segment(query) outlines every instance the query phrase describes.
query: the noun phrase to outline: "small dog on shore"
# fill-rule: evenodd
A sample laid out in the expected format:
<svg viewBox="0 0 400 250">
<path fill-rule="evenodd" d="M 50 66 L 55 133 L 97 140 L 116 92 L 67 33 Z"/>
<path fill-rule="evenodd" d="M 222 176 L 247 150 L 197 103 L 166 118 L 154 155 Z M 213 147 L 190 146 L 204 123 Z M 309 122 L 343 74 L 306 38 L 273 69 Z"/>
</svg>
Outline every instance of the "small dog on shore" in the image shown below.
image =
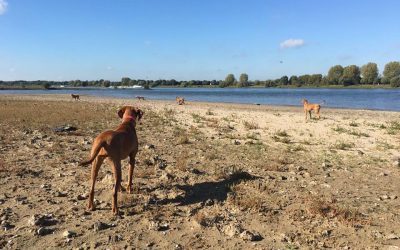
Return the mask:
<svg viewBox="0 0 400 250">
<path fill-rule="evenodd" d="M 177 96 L 176 99 L 176 103 L 177 101 L 178 105 L 182 105 L 185 104 L 185 100 L 184 97 L 181 97 Z"/>
<path fill-rule="evenodd" d="M 305 120 L 306 122 L 308 118 L 307 113 L 309 113 L 310 119 L 312 119 L 311 115 L 311 111 L 313 111 L 314 110 L 318 119 L 320 119 L 320 111 L 321 105 L 319 104 L 310 104 L 307 99 L 303 99 L 302 101 L 304 108 L 305 116 Z"/>
<path fill-rule="evenodd" d="M 80 96 L 77 94 L 71 94 L 71 97 L 75 100 L 80 100 Z"/>
<path fill-rule="evenodd" d="M 141 96 L 137 96 L 135 97 L 139 100 L 145 100 L 145 97 Z"/>
</svg>

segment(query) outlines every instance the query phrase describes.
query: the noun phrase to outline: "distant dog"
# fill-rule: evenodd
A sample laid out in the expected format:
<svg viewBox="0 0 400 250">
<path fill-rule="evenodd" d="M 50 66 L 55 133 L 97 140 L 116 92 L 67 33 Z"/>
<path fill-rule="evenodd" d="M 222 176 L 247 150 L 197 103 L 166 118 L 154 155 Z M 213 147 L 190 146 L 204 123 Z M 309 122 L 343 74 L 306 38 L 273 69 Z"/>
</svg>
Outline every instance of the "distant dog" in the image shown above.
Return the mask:
<svg viewBox="0 0 400 250">
<path fill-rule="evenodd" d="M 141 96 L 137 96 L 135 97 L 139 100 L 145 100 L 145 97 Z"/>
<path fill-rule="evenodd" d="M 76 94 L 71 94 L 71 97 L 75 100 L 80 100 L 80 96 Z"/>
<path fill-rule="evenodd" d="M 117 196 L 121 186 L 121 161 L 129 156 L 129 163 L 128 182 L 127 189 L 128 193 L 132 193 L 132 177 L 135 164 L 135 158 L 138 151 L 138 140 L 135 128 L 136 122 L 140 120 L 143 114 L 143 113 L 140 109 L 130 106 L 125 106 L 118 110 L 118 116 L 122 119 L 122 123 L 114 130 L 110 130 L 103 132 L 97 136 L 94 140 L 89 160 L 82 162 L 78 165 L 84 166 L 92 163 L 91 178 L 91 190 L 89 195 L 88 210 L 94 210 L 95 208 L 93 203 L 94 199 L 94 191 L 96 179 L 101 165 L 106 158 L 108 159 L 112 166 L 115 182 L 113 193 L 112 210 L 114 214 L 118 214 Z"/>
<path fill-rule="evenodd" d="M 308 112 L 311 120 L 311 111 L 313 111 L 314 110 L 318 119 L 320 118 L 320 108 L 321 108 L 320 104 L 310 104 L 307 99 L 303 99 L 302 102 L 304 107 L 305 117 L 306 122 L 307 120 L 307 114 Z"/>
<path fill-rule="evenodd" d="M 185 104 L 185 100 L 184 97 L 181 97 L 177 96 L 176 99 L 176 103 L 177 101 L 178 105 L 182 105 Z"/>
</svg>

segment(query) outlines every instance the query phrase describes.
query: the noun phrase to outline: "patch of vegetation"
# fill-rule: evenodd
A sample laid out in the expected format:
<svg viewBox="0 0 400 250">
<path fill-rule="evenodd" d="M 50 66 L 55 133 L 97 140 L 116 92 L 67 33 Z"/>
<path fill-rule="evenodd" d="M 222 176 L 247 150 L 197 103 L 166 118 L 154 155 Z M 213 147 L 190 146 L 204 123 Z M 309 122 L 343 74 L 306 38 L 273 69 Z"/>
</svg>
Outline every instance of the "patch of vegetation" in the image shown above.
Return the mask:
<svg viewBox="0 0 400 250">
<path fill-rule="evenodd" d="M 248 133 L 246 136 L 247 139 L 258 140 L 258 135 L 255 133 Z"/>
<path fill-rule="evenodd" d="M 353 226 L 363 224 L 368 224 L 369 222 L 362 213 L 361 213 L 356 209 L 343 206 L 339 205 L 337 199 L 325 199 L 318 197 L 313 197 L 307 201 L 308 205 L 308 211 L 311 215 L 315 216 L 317 215 L 326 218 L 330 219 L 335 218 L 342 223 L 347 224 Z"/>
<path fill-rule="evenodd" d="M 369 137 L 369 134 L 363 132 L 352 130 L 348 132 L 348 134 L 360 137 Z"/>
<path fill-rule="evenodd" d="M 292 142 L 291 141 L 289 137 L 289 134 L 284 130 L 279 130 L 271 137 L 275 142 L 279 142 L 287 144 Z"/>
<path fill-rule="evenodd" d="M 213 116 L 211 115 L 215 115 L 215 113 L 210 109 L 209 108 L 206 112 L 206 115 Z"/>
<path fill-rule="evenodd" d="M 176 142 L 178 145 L 181 144 L 188 144 L 190 142 L 189 139 L 189 138 L 185 130 L 179 127 L 175 127 L 173 133 L 176 140 Z"/>
<path fill-rule="evenodd" d="M 331 129 L 334 131 L 340 133 L 347 133 L 347 134 L 356 136 L 361 137 L 369 137 L 369 135 L 363 132 L 358 131 L 354 130 L 349 130 L 342 127 L 337 126 L 337 127 Z"/>
<path fill-rule="evenodd" d="M 336 149 L 343 150 L 347 150 L 353 148 L 355 146 L 354 143 L 343 142 L 339 142 L 335 144 L 334 143 L 333 148 Z"/>
<path fill-rule="evenodd" d="M 356 127 L 357 127 L 360 125 L 354 121 L 353 121 L 349 123 L 349 126 Z"/>
<path fill-rule="evenodd" d="M 289 136 L 287 132 L 284 130 L 279 130 L 274 134 L 281 137 L 288 137 Z"/>
<path fill-rule="evenodd" d="M 183 151 L 177 158 L 176 163 L 176 168 L 181 171 L 183 171 L 183 172 L 187 170 L 187 166 L 188 158 L 189 155 L 187 151 Z"/>
<path fill-rule="evenodd" d="M 290 152 L 306 151 L 306 149 L 301 145 L 296 145 L 294 146 L 290 145 L 287 147 L 287 151 Z"/>
<path fill-rule="evenodd" d="M 194 113 L 190 114 L 192 115 L 192 119 L 193 118 L 195 123 L 200 123 L 204 118 L 198 114 Z"/>
<path fill-rule="evenodd" d="M 395 149 L 395 146 L 391 144 L 390 144 L 386 141 L 378 141 L 377 144 L 377 148 L 382 148 L 380 149 L 386 150 Z"/>
<path fill-rule="evenodd" d="M 248 210 L 255 211 L 259 212 L 265 210 L 265 203 L 263 197 L 260 197 L 260 195 L 254 193 L 249 191 L 246 185 L 239 184 L 232 187 L 232 192 L 229 193 L 228 202 L 229 202 L 238 207 L 242 210 Z"/>
<path fill-rule="evenodd" d="M 390 122 L 389 121 L 387 128 L 387 132 L 388 134 L 393 135 L 399 133 L 400 129 L 400 122 L 394 121 Z"/>
<path fill-rule="evenodd" d="M 259 129 L 259 125 L 257 123 L 253 122 L 244 121 L 243 124 L 246 129 L 251 130 Z"/>
<path fill-rule="evenodd" d="M 334 131 L 340 133 L 344 133 L 348 131 L 344 128 L 339 126 L 336 127 L 331 129 Z"/>
</svg>

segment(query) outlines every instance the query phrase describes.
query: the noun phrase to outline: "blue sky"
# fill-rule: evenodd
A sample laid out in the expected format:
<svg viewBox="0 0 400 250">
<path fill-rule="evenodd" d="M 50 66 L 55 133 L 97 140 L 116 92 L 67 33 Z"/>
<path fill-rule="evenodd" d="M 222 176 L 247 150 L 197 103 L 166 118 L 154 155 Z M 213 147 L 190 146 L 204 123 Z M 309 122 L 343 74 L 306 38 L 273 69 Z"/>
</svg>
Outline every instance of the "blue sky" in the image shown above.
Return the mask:
<svg viewBox="0 0 400 250">
<path fill-rule="evenodd" d="M 360 66 L 371 61 L 377 63 L 381 72 L 388 61 L 400 61 L 400 1 L 396 0 L 352 0 L 277 0 L 273 1 L 239 0 L 130 0 L 105 1 L 101 0 L 0 0 L 0 80 L 94 80 L 98 79 L 119 80 L 123 77 L 138 79 L 174 79 L 178 80 L 203 79 L 224 79 L 227 74 L 232 73 L 238 78 L 241 73 L 248 73 L 250 80 L 263 80 L 285 76 L 317 73 L 326 74 L 329 68 L 336 64 L 346 65 L 355 64 Z"/>
</svg>

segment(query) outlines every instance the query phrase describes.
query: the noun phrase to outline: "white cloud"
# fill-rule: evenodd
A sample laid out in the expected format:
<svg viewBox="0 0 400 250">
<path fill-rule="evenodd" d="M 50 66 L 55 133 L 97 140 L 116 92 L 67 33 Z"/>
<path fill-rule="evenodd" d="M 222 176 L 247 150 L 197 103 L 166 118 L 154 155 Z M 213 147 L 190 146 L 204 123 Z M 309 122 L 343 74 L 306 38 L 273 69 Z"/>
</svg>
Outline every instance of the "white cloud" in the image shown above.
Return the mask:
<svg viewBox="0 0 400 250">
<path fill-rule="evenodd" d="M 7 9 L 8 3 L 4 0 L 0 0 L 0 15 L 2 15 Z"/>
<path fill-rule="evenodd" d="M 280 43 L 280 48 L 284 49 L 289 48 L 296 48 L 304 46 L 305 43 L 303 39 L 288 39 Z"/>
</svg>

